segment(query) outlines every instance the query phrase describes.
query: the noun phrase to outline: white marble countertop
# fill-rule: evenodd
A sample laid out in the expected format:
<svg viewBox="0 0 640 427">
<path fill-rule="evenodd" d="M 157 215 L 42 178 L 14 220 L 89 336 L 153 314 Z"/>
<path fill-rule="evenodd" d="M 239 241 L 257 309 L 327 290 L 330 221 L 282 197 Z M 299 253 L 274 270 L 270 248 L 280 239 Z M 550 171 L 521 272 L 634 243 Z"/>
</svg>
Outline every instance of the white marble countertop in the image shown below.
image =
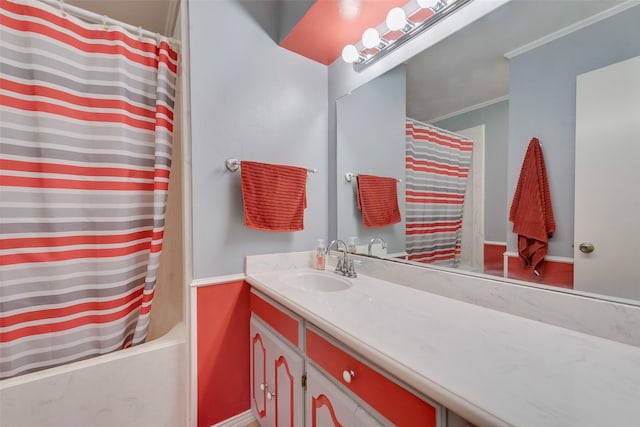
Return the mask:
<svg viewBox="0 0 640 427">
<path fill-rule="evenodd" d="M 247 281 L 256 288 L 313 323 L 380 367 L 422 393 L 479 425 L 614 427 L 640 426 L 640 348 L 592 336 L 365 276 L 349 279 L 353 285 L 348 289 L 335 292 L 321 292 L 297 289 L 283 282 L 283 276 L 290 273 L 281 271 L 247 274 Z M 316 271 L 297 269 L 295 273 Z"/>
</svg>

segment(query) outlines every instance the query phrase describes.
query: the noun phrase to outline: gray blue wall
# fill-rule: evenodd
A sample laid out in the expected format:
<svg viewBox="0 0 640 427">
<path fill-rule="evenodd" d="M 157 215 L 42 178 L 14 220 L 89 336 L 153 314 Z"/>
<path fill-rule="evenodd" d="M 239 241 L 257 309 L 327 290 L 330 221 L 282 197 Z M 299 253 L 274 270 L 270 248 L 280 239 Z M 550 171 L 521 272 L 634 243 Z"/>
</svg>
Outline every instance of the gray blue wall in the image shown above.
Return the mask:
<svg viewBox="0 0 640 427">
<path fill-rule="evenodd" d="M 485 175 L 485 213 L 484 217 L 485 229 L 485 240 L 497 242 L 506 242 L 507 204 L 507 156 L 509 101 L 503 101 L 433 123 L 435 126 L 455 132 L 484 124 L 485 128 L 485 163 L 484 167 Z"/>
<path fill-rule="evenodd" d="M 508 158 L 508 202 L 510 206 L 526 149 L 531 138 L 538 137 L 543 147 L 557 229 L 549 245 L 549 255 L 573 257 L 574 180 L 576 76 L 589 71 L 636 56 L 640 55 L 640 5 L 515 57 L 510 61 L 509 145 Z M 516 251 L 516 236 L 512 232 L 512 223 L 507 223 L 508 250 Z"/>
<path fill-rule="evenodd" d="M 327 175 L 327 67 L 279 47 L 264 29 L 264 23 L 277 18 L 272 8 L 265 7 L 259 2 L 189 0 L 190 29 L 191 105 L 191 129 L 193 239 L 192 243 L 194 279 L 241 273 L 244 269 L 244 256 L 251 254 L 313 250 L 317 238 L 327 238 L 327 202 L 328 198 Z M 307 187 L 307 205 L 304 231 L 290 233 L 276 233 L 253 230 L 244 226 L 239 172 L 229 173 L 223 163 L 228 157 L 317 168 L 319 173 L 309 176 Z M 277 22 L 273 22 L 268 28 L 277 28 Z"/>
<path fill-rule="evenodd" d="M 404 191 L 405 159 L 406 70 L 404 65 L 400 65 L 336 101 L 337 119 L 337 184 L 336 188 L 337 200 L 337 237 L 348 242 L 349 237 L 354 236 L 359 238 L 358 244 L 366 244 L 372 236 L 382 236 L 388 242 L 388 252 L 405 252 Z M 356 182 L 347 183 L 343 176 L 347 172 L 359 173 L 399 178 L 403 180 L 398 185 L 399 206 L 402 219 L 401 223 L 379 228 L 367 228 L 363 226 L 361 212 L 357 210 L 356 199 Z"/>
</svg>

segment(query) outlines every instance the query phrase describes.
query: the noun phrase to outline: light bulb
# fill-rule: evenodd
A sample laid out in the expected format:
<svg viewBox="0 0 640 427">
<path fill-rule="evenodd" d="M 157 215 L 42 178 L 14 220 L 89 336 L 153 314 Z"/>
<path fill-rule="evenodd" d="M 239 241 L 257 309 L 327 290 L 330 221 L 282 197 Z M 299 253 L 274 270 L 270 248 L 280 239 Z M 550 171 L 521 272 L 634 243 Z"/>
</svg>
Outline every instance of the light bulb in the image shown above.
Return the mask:
<svg viewBox="0 0 640 427">
<path fill-rule="evenodd" d="M 380 42 L 380 37 L 378 31 L 374 28 L 369 28 L 364 31 L 362 38 L 362 43 L 365 48 L 372 48 L 377 46 Z"/>
<path fill-rule="evenodd" d="M 400 30 L 404 28 L 406 24 L 406 14 L 403 9 L 399 7 L 394 7 L 396 8 L 391 9 L 387 15 L 386 20 L 386 24 L 390 31 L 395 31 Z"/>
<path fill-rule="evenodd" d="M 424 9 L 427 8 L 435 8 L 438 2 L 438 0 L 417 0 L 419 7 Z"/>
<path fill-rule="evenodd" d="M 344 47 L 342 51 L 342 58 L 345 62 L 349 63 L 353 63 L 357 61 L 359 58 L 359 54 L 357 49 L 355 45 L 349 44 Z"/>
</svg>

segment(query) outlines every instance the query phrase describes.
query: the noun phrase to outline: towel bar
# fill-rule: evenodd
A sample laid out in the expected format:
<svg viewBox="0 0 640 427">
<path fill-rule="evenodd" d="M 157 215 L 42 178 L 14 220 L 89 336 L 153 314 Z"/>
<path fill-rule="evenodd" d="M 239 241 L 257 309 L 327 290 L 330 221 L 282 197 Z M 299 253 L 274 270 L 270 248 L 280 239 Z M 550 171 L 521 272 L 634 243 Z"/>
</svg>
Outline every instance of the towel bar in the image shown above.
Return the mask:
<svg viewBox="0 0 640 427">
<path fill-rule="evenodd" d="M 346 174 L 345 172 L 345 179 L 347 182 L 351 182 L 354 178 L 358 176 L 357 174 L 351 172 L 347 172 Z M 402 182 L 402 179 L 397 179 L 396 178 L 397 182 Z"/>
<path fill-rule="evenodd" d="M 234 158 L 230 158 L 225 160 L 225 166 L 230 172 L 234 172 L 238 170 L 240 167 L 240 160 Z M 314 169 L 308 168 L 307 167 L 307 172 L 310 173 L 318 173 L 317 169 L 313 168 Z"/>
</svg>

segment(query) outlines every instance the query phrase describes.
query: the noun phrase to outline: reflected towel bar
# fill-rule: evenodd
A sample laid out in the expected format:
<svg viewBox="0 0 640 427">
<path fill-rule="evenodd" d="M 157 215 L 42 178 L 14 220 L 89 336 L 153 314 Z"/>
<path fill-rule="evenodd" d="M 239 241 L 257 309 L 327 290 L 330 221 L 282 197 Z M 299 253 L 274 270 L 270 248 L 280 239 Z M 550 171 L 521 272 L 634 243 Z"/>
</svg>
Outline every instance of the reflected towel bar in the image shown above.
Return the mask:
<svg viewBox="0 0 640 427">
<path fill-rule="evenodd" d="M 354 178 L 358 176 L 357 174 L 351 172 L 347 172 L 346 174 L 345 172 L 345 179 L 347 182 L 351 182 Z M 402 182 L 402 179 L 397 179 L 396 178 L 397 182 Z"/>
<path fill-rule="evenodd" d="M 226 160 L 225 161 L 225 166 L 230 172 L 234 172 L 238 170 L 240 167 L 240 160 L 234 158 L 230 158 Z M 313 168 L 314 169 L 308 168 L 307 167 L 307 172 L 310 173 L 318 173 L 317 169 Z"/>
</svg>

